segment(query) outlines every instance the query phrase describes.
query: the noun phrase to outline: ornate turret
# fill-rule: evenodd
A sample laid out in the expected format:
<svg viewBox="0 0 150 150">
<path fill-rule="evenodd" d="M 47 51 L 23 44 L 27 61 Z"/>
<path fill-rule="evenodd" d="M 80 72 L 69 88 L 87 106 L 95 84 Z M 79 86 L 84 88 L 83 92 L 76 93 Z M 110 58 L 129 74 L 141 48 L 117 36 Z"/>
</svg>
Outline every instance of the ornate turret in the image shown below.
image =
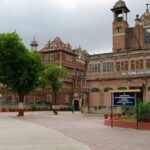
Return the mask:
<svg viewBox="0 0 150 150">
<path fill-rule="evenodd" d="M 127 8 L 127 7 L 125 2 L 121 0 L 117 1 L 111 10 L 114 14 L 114 21 L 120 21 L 124 20 L 127 21 L 127 13 L 131 11 Z"/>
<path fill-rule="evenodd" d="M 36 40 L 35 41 L 35 36 L 32 42 L 31 40 L 30 47 L 31 45 L 31 51 L 36 51 L 38 46 L 38 44 Z"/>
</svg>

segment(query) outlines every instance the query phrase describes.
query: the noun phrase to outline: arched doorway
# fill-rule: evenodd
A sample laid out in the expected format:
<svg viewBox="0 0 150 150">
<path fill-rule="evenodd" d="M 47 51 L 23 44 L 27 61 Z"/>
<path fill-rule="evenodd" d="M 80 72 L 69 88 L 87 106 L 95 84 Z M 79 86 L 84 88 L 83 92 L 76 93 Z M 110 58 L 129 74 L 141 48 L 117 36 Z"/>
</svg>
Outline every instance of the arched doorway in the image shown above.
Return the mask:
<svg viewBox="0 0 150 150">
<path fill-rule="evenodd" d="M 76 112 L 78 109 L 79 111 L 79 101 L 78 100 L 74 100 L 74 104 Z"/>
</svg>

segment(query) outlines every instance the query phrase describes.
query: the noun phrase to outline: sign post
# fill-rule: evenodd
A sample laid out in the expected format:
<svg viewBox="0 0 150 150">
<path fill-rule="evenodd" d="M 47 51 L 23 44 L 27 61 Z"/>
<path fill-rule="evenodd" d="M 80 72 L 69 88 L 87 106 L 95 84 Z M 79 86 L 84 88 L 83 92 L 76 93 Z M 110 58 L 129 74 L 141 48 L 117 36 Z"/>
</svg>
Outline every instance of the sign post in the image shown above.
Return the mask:
<svg viewBox="0 0 150 150">
<path fill-rule="evenodd" d="M 113 106 L 118 106 L 122 107 L 127 106 L 134 106 L 136 105 L 137 110 L 136 108 L 137 122 L 137 130 L 138 128 L 138 103 L 136 95 L 137 92 L 142 92 L 138 89 L 134 90 L 115 90 L 111 91 L 112 93 L 111 108 L 111 127 L 113 127 L 113 116 L 112 118 L 113 114 Z"/>
<path fill-rule="evenodd" d="M 0 94 L 0 112 L 2 111 L 1 108 L 2 110 L 1 105 L 2 105 L 1 102 L 2 94 Z"/>
<path fill-rule="evenodd" d="M 110 115 L 111 119 L 111 126 L 113 129 L 113 101 L 114 97 L 113 96 L 115 95 L 111 94 L 111 117 Z"/>
</svg>

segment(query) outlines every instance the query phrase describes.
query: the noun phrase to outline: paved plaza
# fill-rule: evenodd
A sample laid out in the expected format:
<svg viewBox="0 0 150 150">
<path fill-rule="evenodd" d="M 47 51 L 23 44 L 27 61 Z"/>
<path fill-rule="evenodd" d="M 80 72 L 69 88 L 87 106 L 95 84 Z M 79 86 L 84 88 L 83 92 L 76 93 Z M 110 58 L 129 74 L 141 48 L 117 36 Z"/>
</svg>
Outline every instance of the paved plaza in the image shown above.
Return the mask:
<svg viewBox="0 0 150 150">
<path fill-rule="evenodd" d="M 18 118 L 14 112 L 13 114 L 7 113 L 2 113 L 4 114 L 0 114 L 0 150 L 90 150 L 87 146 L 62 134 L 61 133 L 49 128 L 32 123 L 23 121 Z"/>
<path fill-rule="evenodd" d="M 96 114 L 90 115 L 92 114 L 81 114 L 79 111 L 74 114 L 70 112 L 61 112 L 57 115 L 55 115 L 51 112 L 29 112 L 25 113 L 25 117 L 21 118 L 22 117 L 16 117 L 15 113 L 0 116 L 1 119 L 0 124 L 0 130 L 1 135 L 0 150 L 9 150 L 9 144 L 14 146 L 14 149 L 11 148 L 11 150 L 15 150 L 15 147 L 13 143 L 14 142 L 19 145 L 25 146 L 24 150 L 28 150 L 31 147 L 36 150 L 47 150 L 46 148 L 50 147 L 49 150 L 61 149 L 62 150 L 84 150 L 89 149 L 88 146 L 92 150 L 150 150 L 150 131 L 145 131 L 141 130 L 137 131 L 136 129 L 131 129 L 111 128 L 103 125 L 103 116 Z M 8 128 L 7 132 L 11 135 L 7 137 L 3 131 L 3 127 L 4 129 Z M 18 137 L 25 131 L 26 141 L 24 141 L 24 137 Z M 6 117 L 9 118 L 9 126 L 8 123 Z M 53 148 L 58 144 L 58 148 Z M 19 140 L 16 138 L 20 138 Z"/>
</svg>

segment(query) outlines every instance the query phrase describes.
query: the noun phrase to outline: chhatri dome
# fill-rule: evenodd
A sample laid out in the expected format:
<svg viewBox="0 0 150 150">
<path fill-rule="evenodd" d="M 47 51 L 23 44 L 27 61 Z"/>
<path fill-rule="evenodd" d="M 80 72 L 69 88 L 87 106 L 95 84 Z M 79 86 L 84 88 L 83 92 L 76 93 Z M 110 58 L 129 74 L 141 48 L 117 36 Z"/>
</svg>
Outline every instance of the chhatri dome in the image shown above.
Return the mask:
<svg viewBox="0 0 150 150">
<path fill-rule="evenodd" d="M 116 2 L 113 8 L 115 8 L 126 7 L 126 3 L 124 1 L 120 0 Z"/>
</svg>

